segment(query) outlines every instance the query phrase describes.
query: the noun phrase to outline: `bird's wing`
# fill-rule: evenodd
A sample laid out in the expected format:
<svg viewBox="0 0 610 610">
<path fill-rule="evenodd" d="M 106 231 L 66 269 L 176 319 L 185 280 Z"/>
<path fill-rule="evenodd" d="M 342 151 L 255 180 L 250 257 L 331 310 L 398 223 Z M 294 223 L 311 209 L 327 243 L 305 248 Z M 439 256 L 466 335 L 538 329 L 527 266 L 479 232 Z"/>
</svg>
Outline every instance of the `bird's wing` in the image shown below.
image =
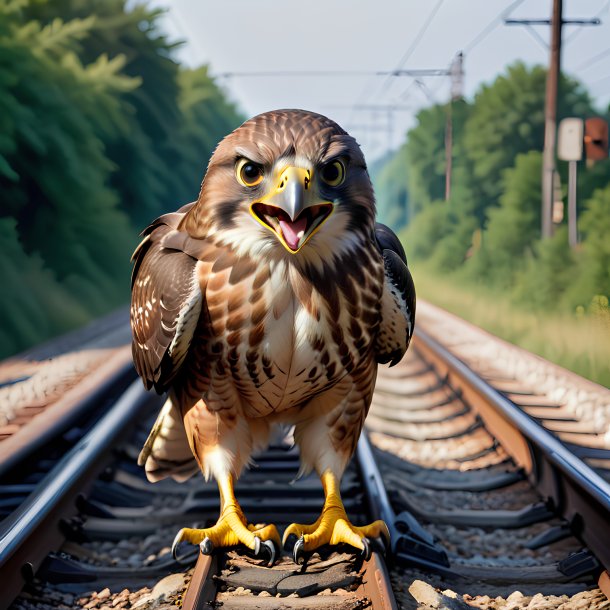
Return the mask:
<svg viewBox="0 0 610 610">
<path fill-rule="evenodd" d="M 376 360 L 380 363 L 390 362 L 390 366 L 397 364 L 401 359 L 408 347 L 413 333 L 415 320 L 416 298 L 414 283 L 408 268 L 405 252 L 399 240 L 392 230 L 380 223 L 376 223 L 375 230 L 376 239 L 384 261 L 384 289 L 382 297 L 381 321 L 376 343 Z"/>
<path fill-rule="evenodd" d="M 189 204 L 178 211 L 161 217 L 152 223 L 143 233 L 143 238 L 133 255 L 131 322 L 133 339 L 132 350 L 135 367 L 147 389 L 154 387 L 158 394 L 166 391 L 178 372 L 187 354 L 201 313 L 203 299 L 197 275 L 197 258 L 186 253 L 178 244 L 189 236 L 178 230 L 178 225 L 193 204 Z"/>
</svg>

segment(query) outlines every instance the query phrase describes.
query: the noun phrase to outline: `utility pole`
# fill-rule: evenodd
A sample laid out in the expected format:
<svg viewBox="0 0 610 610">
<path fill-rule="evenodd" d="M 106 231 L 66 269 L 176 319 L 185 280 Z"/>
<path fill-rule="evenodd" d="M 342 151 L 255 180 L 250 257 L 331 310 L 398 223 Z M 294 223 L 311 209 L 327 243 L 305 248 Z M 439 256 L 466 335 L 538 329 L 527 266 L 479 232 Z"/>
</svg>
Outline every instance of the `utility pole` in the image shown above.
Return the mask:
<svg viewBox="0 0 610 610">
<path fill-rule="evenodd" d="M 451 193 L 452 165 L 453 151 L 452 153 L 453 131 L 452 110 L 453 102 L 459 100 L 463 97 L 463 53 L 459 52 L 453 60 L 449 72 L 451 80 L 451 98 L 447 106 L 445 137 L 445 157 L 446 161 L 445 174 L 445 201 L 449 201 Z"/>
<path fill-rule="evenodd" d="M 388 148 L 388 152 L 392 150 L 393 142 L 394 120 L 394 115 L 392 109 L 387 109 L 387 118 L 388 140 L 387 144 Z"/>
<path fill-rule="evenodd" d="M 525 25 L 529 27 L 533 25 L 551 25 L 551 35 L 550 60 L 546 84 L 544 145 L 543 152 L 542 187 L 541 226 L 542 238 L 550 238 L 553 233 L 553 223 L 552 218 L 554 187 L 556 139 L 557 127 L 556 123 L 558 86 L 560 73 L 562 26 L 566 24 L 591 25 L 600 25 L 600 19 L 575 19 L 563 20 L 563 0 L 553 0 L 551 20 L 545 19 L 505 19 L 504 24 L 509 25 Z"/>
<path fill-rule="evenodd" d="M 551 37 L 550 62 L 546 85 L 545 112 L 545 123 L 542 176 L 542 205 L 541 209 L 542 217 L 541 227 L 543 239 L 551 237 L 553 233 L 552 213 L 553 201 L 553 190 L 555 167 L 557 99 L 560 68 L 562 21 L 562 0 L 553 0 L 553 11 L 551 21 L 552 32 Z"/>
</svg>

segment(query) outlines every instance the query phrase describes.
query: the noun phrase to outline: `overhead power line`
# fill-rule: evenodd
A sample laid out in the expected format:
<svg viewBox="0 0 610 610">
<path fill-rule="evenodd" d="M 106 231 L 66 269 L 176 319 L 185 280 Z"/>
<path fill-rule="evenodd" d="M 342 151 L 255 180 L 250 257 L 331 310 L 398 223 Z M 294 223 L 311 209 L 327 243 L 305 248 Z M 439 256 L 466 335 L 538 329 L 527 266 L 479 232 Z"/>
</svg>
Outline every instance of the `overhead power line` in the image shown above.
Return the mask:
<svg viewBox="0 0 610 610">
<path fill-rule="evenodd" d="M 269 70 L 265 71 L 231 71 L 214 74 L 218 78 L 244 78 L 253 77 L 257 78 L 266 77 L 347 77 L 353 76 L 357 77 L 362 76 L 378 76 L 388 74 L 388 71 L 356 70 Z"/>
<path fill-rule="evenodd" d="M 574 32 L 565 38 L 563 42 L 564 46 L 572 41 L 581 34 L 584 30 L 584 26 L 580 26 L 582 27 L 577 28 Z M 593 17 L 600 17 L 607 12 L 610 6 L 610 0 L 607 0 L 602 6 L 600 10 Z"/>
<path fill-rule="evenodd" d="M 445 0 L 438 0 L 436 4 L 433 8 L 409 47 L 399 61 L 396 70 L 402 69 L 403 67 L 410 58 L 416 49 L 442 5 Z M 389 83 L 389 79 L 386 79 L 383 86 L 384 90 Z"/>
<path fill-rule="evenodd" d="M 416 68 L 414 69 L 380 70 L 375 71 L 369 70 L 288 70 L 248 71 L 231 71 L 214 74 L 218 78 L 244 78 L 253 77 L 257 78 L 272 77 L 279 77 L 283 78 L 292 77 L 332 77 L 387 76 L 410 76 L 414 77 L 431 76 L 445 76 L 449 74 L 449 70 L 443 69 Z"/>
<path fill-rule="evenodd" d="M 574 70 L 578 72 L 587 69 L 606 57 L 610 55 L 610 47 L 604 51 L 590 58 L 578 66 L 578 67 Z"/>
<path fill-rule="evenodd" d="M 468 54 L 492 32 L 497 26 L 501 24 L 506 17 L 508 15 L 521 4 L 522 4 L 524 0 L 515 0 L 510 6 L 499 13 L 463 48 L 464 54 Z"/>
<path fill-rule="evenodd" d="M 427 31 L 439 10 L 443 4 L 444 0 L 438 0 L 430 12 L 426 20 L 422 25 L 417 34 L 402 57 L 400 59 L 394 73 L 399 72 L 411 57 Z M 381 88 L 381 92 L 386 91 L 391 81 L 389 76 L 384 82 Z"/>
<path fill-rule="evenodd" d="M 401 58 L 397 65 L 396 70 L 402 69 L 415 50 L 428 29 L 432 21 L 443 4 L 444 0 L 438 0 L 408 48 Z M 369 79 L 365 85 L 361 93 L 356 100 L 356 104 L 362 103 L 368 99 L 373 95 L 373 79 Z M 392 80 L 392 76 L 388 75 L 375 97 L 380 93 L 384 92 L 389 84 Z"/>
<path fill-rule="evenodd" d="M 407 106 L 391 104 L 355 104 L 357 105 L 349 104 L 330 104 L 325 106 L 326 108 L 339 109 L 353 109 L 359 111 L 382 112 L 392 111 L 396 112 L 399 111 L 407 111 L 412 112 L 415 108 L 412 106 Z"/>
<path fill-rule="evenodd" d="M 433 76 L 446 76 L 450 74 L 450 69 L 397 69 L 387 73 L 391 76 L 410 76 L 414 77 Z"/>
</svg>

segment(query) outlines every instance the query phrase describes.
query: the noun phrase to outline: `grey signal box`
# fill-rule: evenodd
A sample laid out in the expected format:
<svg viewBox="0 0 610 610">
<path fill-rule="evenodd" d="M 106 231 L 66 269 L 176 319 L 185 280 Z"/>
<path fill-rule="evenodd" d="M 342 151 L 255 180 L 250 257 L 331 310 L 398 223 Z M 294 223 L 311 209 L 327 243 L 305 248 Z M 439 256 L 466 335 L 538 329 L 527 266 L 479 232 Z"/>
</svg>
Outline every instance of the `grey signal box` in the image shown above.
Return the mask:
<svg viewBox="0 0 610 610">
<path fill-rule="evenodd" d="M 578 161 L 582 159 L 583 153 L 584 129 L 584 121 L 580 118 L 566 118 L 561 121 L 559 126 L 557 154 L 559 159 L 566 161 Z"/>
</svg>

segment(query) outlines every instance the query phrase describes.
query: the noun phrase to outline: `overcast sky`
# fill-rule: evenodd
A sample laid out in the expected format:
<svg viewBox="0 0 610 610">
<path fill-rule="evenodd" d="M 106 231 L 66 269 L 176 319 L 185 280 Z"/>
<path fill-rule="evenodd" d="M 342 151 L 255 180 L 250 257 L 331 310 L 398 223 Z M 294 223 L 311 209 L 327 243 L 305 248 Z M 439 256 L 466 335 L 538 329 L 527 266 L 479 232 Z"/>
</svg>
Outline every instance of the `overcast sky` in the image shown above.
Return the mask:
<svg viewBox="0 0 610 610">
<path fill-rule="evenodd" d="M 509 8 L 510 18 L 549 18 L 553 0 L 309 0 L 305 2 L 262 0 L 151 0 L 151 4 L 169 9 L 162 23 L 171 38 L 187 40 L 176 58 L 189 65 L 210 64 L 212 75 L 258 71 L 353 71 L 357 74 L 345 76 L 225 76 L 217 80 L 248 117 L 274 108 L 305 108 L 331 116 L 359 140 L 369 161 L 401 142 L 406 129 L 413 125 L 417 109 L 430 104 L 430 100 L 446 102 L 450 93 L 448 77 L 424 77 L 418 85 L 413 78 L 374 76 L 373 72 L 397 69 L 447 69 L 457 52 L 464 51 L 464 94 L 470 99 L 482 82 L 489 82 L 509 64 L 519 59 L 531 64 L 548 62 L 549 26 L 504 26 L 501 14 Z M 600 26 L 564 26 L 563 69 L 583 81 L 601 108 L 610 101 L 610 0 L 564 0 L 564 19 L 600 17 Z M 404 107 L 393 115 L 392 134 L 387 133 L 388 115 L 387 111 L 356 110 L 354 105 L 389 105 Z"/>
</svg>

